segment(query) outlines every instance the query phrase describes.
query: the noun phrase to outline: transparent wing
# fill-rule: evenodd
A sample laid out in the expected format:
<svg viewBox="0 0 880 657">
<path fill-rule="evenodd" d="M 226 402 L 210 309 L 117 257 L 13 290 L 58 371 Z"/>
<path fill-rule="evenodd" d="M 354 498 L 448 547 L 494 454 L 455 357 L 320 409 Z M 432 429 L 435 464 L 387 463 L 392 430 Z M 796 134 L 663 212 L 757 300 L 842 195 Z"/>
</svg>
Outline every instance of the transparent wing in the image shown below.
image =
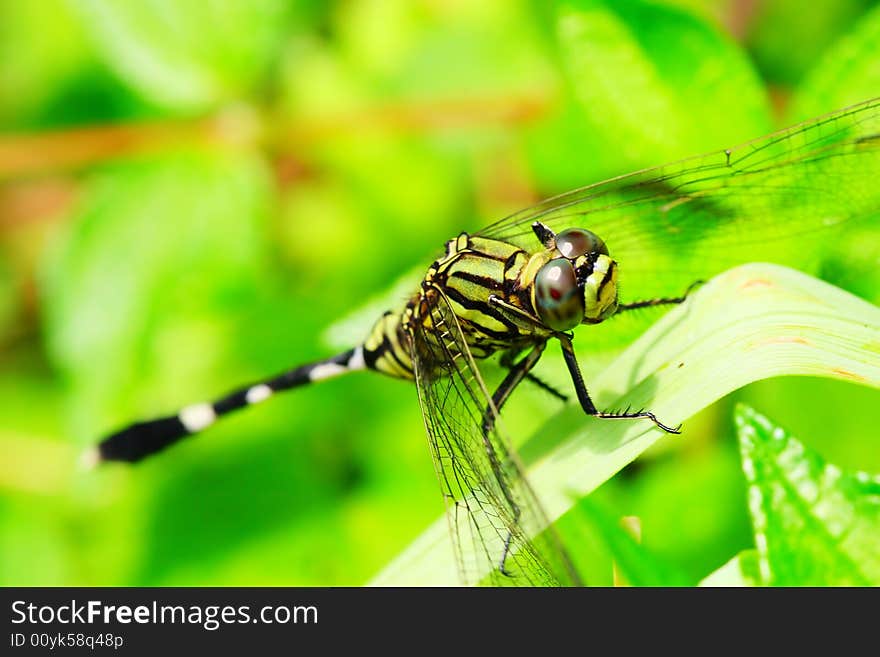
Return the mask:
<svg viewBox="0 0 880 657">
<path fill-rule="evenodd" d="M 626 175 L 560 195 L 488 226 L 477 234 L 507 240 L 533 250 L 538 244 L 529 226 L 538 219 L 557 231 L 573 226 L 588 228 L 602 237 L 620 268 L 622 302 L 678 294 L 696 279 L 704 279 L 734 265 L 750 261 L 768 261 L 809 268 L 816 260 L 824 241 L 833 240 L 833 229 L 857 220 L 876 221 L 880 215 L 880 97 L 724 151 Z"/>
<path fill-rule="evenodd" d="M 445 499 L 450 530 L 462 580 L 467 584 L 487 584 L 499 586 L 546 586 L 579 584 L 577 577 L 565 552 L 528 484 L 518 459 L 501 429 L 490 393 L 468 349 L 457 320 L 441 290 L 436 290 L 437 302 L 413 328 L 411 345 L 417 389 L 435 467 Z M 482 426 L 486 412 L 495 420 L 494 428 L 485 435 Z M 499 570 L 503 560 L 505 574 Z"/>
</svg>

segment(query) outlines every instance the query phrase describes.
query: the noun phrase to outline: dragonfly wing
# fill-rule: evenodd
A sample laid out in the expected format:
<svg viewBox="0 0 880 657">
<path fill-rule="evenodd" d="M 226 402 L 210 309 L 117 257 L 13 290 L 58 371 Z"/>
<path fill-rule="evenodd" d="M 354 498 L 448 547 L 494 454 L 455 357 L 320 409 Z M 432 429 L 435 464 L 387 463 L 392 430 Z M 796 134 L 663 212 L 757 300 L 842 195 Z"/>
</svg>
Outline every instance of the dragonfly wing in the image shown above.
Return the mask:
<svg viewBox="0 0 880 657">
<path fill-rule="evenodd" d="M 505 586 L 545 586 L 578 584 L 570 561 L 527 482 L 522 466 L 501 428 L 491 396 L 470 352 L 457 319 L 442 291 L 436 289 L 437 303 L 415 321 L 411 331 L 411 350 L 417 388 L 433 460 L 447 506 L 447 517 L 462 580 L 467 584 L 487 584 Z M 483 424 L 485 412 L 495 420 L 493 429 L 484 435 Z"/>
<path fill-rule="evenodd" d="M 613 258 L 619 262 L 623 302 L 678 294 L 696 279 L 705 279 L 729 267 L 751 261 L 768 261 L 799 266 L 812 263 L 813 247 L 821 247 L 836 234 L 826 229 L 856 220 L 876 220 L 880 214 L 880 99 L 875 99 L 726 150 L 626 175 L 560 195 L 488 226 L 477 234 L 510 241 L 532 250 L 538 245 L 530 224 L 539 220 L 558 232 L 569 227 L 584 227 L 603 238 Z"/>
</svg>

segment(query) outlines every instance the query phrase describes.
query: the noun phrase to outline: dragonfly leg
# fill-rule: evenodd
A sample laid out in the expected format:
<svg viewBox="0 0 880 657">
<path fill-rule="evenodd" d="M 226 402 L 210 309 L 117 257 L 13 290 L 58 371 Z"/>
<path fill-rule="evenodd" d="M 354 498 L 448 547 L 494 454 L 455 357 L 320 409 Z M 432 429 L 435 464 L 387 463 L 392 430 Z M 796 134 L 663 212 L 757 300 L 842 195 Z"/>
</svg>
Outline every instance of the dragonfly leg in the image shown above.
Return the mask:
<svg viewBox="0 0 880 657">
<path fill-rule="evenodd" d="M 561 401 L 566 402 L 569 400 L 568 395 L 561 392 L 535 375 L 528 373 L 525 378 L 538 387 L 544 390 Z"/>
<path fill-rule="evenodd" d="M 675 305 L 683 303 L 693 290 L 705 282 L 701 280 L 697 280 L 687 288 L 683 295 L 676 297 L 657 298 L 639 301 L 627 304 L 619 304 L 616 312 L 618 313 L 641 308 L 663 305 Z"/>
<path fill-rule="evenodd" d="M 506 570 L 505 564 L 509 551 L 513 536 L 512 531 L 508 530 L 507 537 L 506 537 L 502 554 L 498 567 L 500 573 L 507 577 L 511 577 L 514 575 Z M 520 514 L 518 507 L 515 507 L 514 523 L 518 523 Z"/>
<path fill-rule="evenodd" d="M 539 360 L 546 346 L 546 341 L 542 341 L 535 344 L 531 350 L 520 360 L 512 365 L 504 379 L 492 396 L 492 402 L 484 411 L 482 421 L 482 428 L 484 435 L 488 436 L 494 427 L 496 416 L 513 391 L 523 379 L 528 377 L 530 371 Z"/>
<path fill-rule="evenodd" d="M 510 370 L 492 397 L 492 403 L 487 406 L 483 414 L 482 427 L 485 447 L 493 468 L 500 472 L 501 466 L 499 462 L 498 455 L 488 436 L 494 428 L 497 414 L 517 386 L 523 379 L 528 377 L 530 371 L 539 360 L 546 346 L 546 341 L 540 341 L 522 358 L 518 362 L 510 364 Z M 513 576 L 506 570 L 505 565 L 513 537 L 513 531 L 508 529 L 498 567 L 502 575 Z M 513 523 L 518 524 L 521 514 L 520 507 L 509 494 L 507 490 L 503 490 L 513 514 Z M 503 481 L 503 476 L 499 476 L 499 481 Z"/>
<path fill-rule="evenodd" d="M 511 348 L 503 353 L 498 363 L 505 369 L 512 369 L 515 363 L 516 358 L 521 352 L 521 350 L 517 348 Z"/>
<path fill-rule="evenodd" d="M 503 313 L 509 319 L 523 328 L 531 329 L 537 326 L 542 326 L 540 320 L 526 311 L 507 302 L 495 295 L 489 295 L 489 304 Z M 536 376 L 527 372 L 525 378 L 550 394 L 564 402 L 568 401 L 568 396 L 554 388 Z M 513 366 L 513 361 L 518 351 L 508 351 L 503 355 L 500 364 L 505 368 L 510 370 Z"/>
<path fill-rule="evenodd" d="M 570 336 L 561 333 L 556 336 L 560 341 L 563 351 L 563 355 L 575 388 L 578 399 L 585 413 L 602 419 L 649 419 L 658 427 L 668 433 L 680 434 L 680 427 L 671 427 L 663 423 L 650 411 L 641 410 L 632 412 L 628 410 L 621 412 L 607 412 L 599 411 L 590 398 L 577 362 Z"/>
<path fill-rule="evenodd" d="M 530 372 L 525 375 L 525 379 L 563 402 L 568 402 L 568 396 L 537 376 Z M 505 369 L 513 369 L 515 362 L 515 358 L 518 354 L 518 350 L 512 350 L 503 353 L 499 364 Z"/>
<path fill-rule="evenodd" d="M 525 310 L 513 305 L 496 295 L 492 294 L 488 299 L 489 305 L 503 313 L 508 319 L 522 328 L 529 330 L 533 330 L 537 327 L 546 329 L 540 319 L 529 313 Z"/>
</svg>

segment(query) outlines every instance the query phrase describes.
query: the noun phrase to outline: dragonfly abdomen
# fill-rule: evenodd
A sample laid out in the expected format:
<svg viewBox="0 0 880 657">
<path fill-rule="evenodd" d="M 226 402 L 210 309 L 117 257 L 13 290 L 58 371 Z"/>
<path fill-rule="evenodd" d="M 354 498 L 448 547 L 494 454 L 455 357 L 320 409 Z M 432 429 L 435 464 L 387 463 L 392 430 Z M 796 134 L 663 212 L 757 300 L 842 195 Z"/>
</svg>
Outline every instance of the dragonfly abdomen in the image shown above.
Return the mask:
<svg viewBox="0 0 880 657">
<path fill-rule="evenodd" d="M 402 326 L 402 313 L 388 311 L 376 322 L 363 346 L 363 356 L 366 367 L 375 371 L 397 378 L 413 379 L 413 365 L 409 350 L 409 340 Z"/>
<path fill-rule="evenodd" d="M 199 402 L 185 407 L 176 414 L 133 423 L 102 440 L 87 457 L 89 462 L 112 461 L 135 462 L 164 449 L 191 435 L 198 433 L 211 426 L 219 419 L 232 412 L 265 401 L 276 393 L 366 368 L 364 347 L 356 347 L 333 357 L 289 370 L 274 377 L 240 388 L 213 402 Z"/>
</svg>

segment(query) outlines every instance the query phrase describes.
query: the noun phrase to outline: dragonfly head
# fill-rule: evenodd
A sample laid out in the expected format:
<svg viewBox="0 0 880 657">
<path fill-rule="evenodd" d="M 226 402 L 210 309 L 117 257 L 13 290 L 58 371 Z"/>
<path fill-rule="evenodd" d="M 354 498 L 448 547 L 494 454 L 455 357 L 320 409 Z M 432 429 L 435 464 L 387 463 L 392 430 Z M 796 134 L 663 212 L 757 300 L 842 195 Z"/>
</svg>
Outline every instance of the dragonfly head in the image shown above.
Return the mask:
<svg viewBox="0 0 880 657">
<path fill-rule="evenodd" d="M 603 321 L 617 310 L 618 301 L 617 278 L 617 265 L 610 257 L 606 245 L 596 234 L 584 229 L 569 229 L 559 233 L 548 245 L 547 262 L 539 269 L 535 278 L 532 294 L 533 305 L 542 321 L 551 328 L 558 331 L 567 331 L 582 323 L 594 324 Z"/>
</svg>

